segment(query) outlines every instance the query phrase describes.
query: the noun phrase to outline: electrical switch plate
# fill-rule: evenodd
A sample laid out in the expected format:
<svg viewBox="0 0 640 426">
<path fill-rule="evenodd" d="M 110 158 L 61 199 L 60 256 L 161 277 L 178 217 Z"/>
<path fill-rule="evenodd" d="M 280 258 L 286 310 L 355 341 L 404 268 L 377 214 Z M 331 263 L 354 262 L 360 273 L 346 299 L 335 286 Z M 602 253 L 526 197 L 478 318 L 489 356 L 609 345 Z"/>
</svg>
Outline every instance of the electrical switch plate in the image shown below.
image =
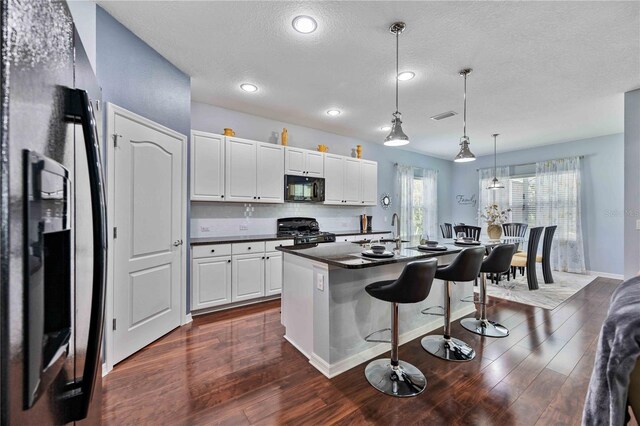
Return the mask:
<svg viewBox="0 0 640 426">
<path fill-rule="evenodd" d="M 321 291 L 324 291 L 324 275 L 320 273 L 318 273 L 317 276 L 317 289 Z"/>
<path fill-rule="evenodd" d="M 640 230 L 640 219 L 636 220 L 636 229 L 639 230 Z"/>
<path fill-rule="evenodd" d="M 201 226 L 200 228 L 201 232 L 210 232 L 210 227 L 205 226 Z"/>
<path fill-rule="evenodd" d="M 246 225 L 240 225 L 239 228 L 240 231 L 246 231 L 248 230 L 248 226 Z"/>
</svg>

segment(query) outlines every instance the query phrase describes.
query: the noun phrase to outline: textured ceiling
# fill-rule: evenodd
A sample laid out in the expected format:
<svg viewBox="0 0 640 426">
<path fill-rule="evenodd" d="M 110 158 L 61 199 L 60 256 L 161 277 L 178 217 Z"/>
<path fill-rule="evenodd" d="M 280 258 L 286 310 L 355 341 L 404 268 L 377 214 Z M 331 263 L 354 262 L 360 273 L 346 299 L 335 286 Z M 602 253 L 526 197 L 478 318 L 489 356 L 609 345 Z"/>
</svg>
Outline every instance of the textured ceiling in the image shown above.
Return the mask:
<svg viewBox="0 0 640 426">
<path fill-rule="evenodd" d="M 411 145 L 407 148 L 445 158 L 453 158 L 462 129 L 462 80 L 457 71 L 467 66 L 474 69 L 468 80 L 468 129 L 472 150 L 478 155 L 492 153 L 491 133 L 501 133 L 498 151 L 507 151 L 623 131 L 623 92 L 640 87 L 640 2 L 579 2 L 573 1 L 533 2 L 320 2 L 102 1 L 97 3 L 192 78 L 192 100 L 380 143 L 386 135 L 378 128 L 389 123 L 394 107 L 395 40 L 387 28 L 395 20 L 405 20 L 407 28 L 400 38 L 400 69 L 415 71 L 415 79 L 400 83 L 400 109 Z M 299 14 L 312 15 L 318 22 L 318 31 L 308 35 L 298 34 L 291 26 L 292 19 Z M 438 122 L 428 117 L 451 109 L 461 114 Z M 239 90 L 240 82 L 256 83 L 260 91 L 250 94 Z M 343 111 L 339 117 L 328 117 L 325 112 L 334 107 Z"/>
</svg>

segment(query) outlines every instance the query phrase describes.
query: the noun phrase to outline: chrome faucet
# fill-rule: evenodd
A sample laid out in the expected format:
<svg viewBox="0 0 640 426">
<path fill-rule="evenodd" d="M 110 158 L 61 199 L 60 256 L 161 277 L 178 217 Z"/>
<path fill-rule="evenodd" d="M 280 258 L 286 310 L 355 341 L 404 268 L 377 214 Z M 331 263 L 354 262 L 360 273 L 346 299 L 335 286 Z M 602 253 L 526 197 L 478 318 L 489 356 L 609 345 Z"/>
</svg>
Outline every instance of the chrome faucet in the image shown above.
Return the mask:
<svg viewBox="0 0 640 426">
<path fill-rule="evenodd" d="M 394 238 L 396 245 L 396 250 L 400 249 L 401 240 L 400 233 L 400 226 L 399 217 L 397 213 L 393 213 L 392 219 L 391 226 L 396 226 L 395 238 Z"/>
</svg>

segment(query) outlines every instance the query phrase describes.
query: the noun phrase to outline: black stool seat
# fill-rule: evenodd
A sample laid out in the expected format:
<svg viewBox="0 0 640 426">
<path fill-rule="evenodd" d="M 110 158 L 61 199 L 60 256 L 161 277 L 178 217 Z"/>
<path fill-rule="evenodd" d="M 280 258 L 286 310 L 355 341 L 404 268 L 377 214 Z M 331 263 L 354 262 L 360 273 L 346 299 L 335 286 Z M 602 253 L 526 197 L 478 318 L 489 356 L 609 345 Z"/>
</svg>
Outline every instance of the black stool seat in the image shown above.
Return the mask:
<svg viewBox="0 0 640 426">
<path fill-rule="evenodd" d="M 451 282 L 457 282 L 474 281 L 478 276 L 485 252 L 485 247 L 471 247 L 460 252 L 454 260 L 449 265 L 437 268 L 435 275 L 436 278 L 445 281 L 444 301 L 444 330 L 443 335 L 431 335 L 424 337 L 421 341 L 421 345 L 426 351 L 435 356 L 450 361 L 467 361 L 472 360 L 475 356 L 475 352 L 469 345 L 462 341 L 451 336 Z"/>
<path fill-rule="evenodd" d="M 481 264 L 480 271 L 482 275 L 479 288 L 480 296 L 480 319 L 472 318 L 465 318 L 461 320 L 461 325 L 467 330 L 479 335 L 491 337 L 505 337 L 509 335 L 509 330 L 505 327 L 493 321 L 488 320 L 486 316 L 487 295 L 486 286 L 486 273 L 499 274 L 509 271 L 513 257 L 517 249 L 517 244 L 502 244 L 494 247 L 490 253 Z"/>
<path fill-rule="evenodd" d="M 391 280 L 381 281 L 370 284 L 365 287 L 365 291 L 373 297 L 387 302 L 396 303 L 417 303 L 423 301 L 429 294 L 436 270 L 437 263 L 437 259 L 429 259 L 430 260 L 412 262 L 407 264 L 399 278 L 396 280 Z"/>
<path fill-rule="evenodd" d="M 385 394 L 400 397 L 414 396 L 419 394 L 426 388 L 426 377 L 414 366 L 398 359 L 398 303 L 415 303 L 423 301 L 429 294 L 437 267 L 436 258 L 408 263 L 405 267 L 399 278 L 395 280 L 388 280 L 376 282 L 366 286 L 365 291 L 374 298 L 392 303 L 391 324 L 391 358 L 379 359 L 370 362 L 365 369 L 365 377 L 372 386 Z"/>
</svg>

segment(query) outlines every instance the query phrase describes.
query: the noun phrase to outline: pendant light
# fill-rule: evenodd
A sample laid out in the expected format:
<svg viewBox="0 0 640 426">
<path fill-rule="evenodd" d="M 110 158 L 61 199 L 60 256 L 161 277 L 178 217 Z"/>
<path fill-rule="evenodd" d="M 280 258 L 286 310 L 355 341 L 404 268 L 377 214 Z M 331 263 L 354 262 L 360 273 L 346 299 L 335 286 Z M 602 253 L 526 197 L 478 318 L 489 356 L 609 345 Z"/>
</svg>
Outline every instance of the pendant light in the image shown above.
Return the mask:
<svg viewBox="0 0 640 426">
<path fill-rule="evenodd" d="M 504 189 L 504 185 L 497 180 L 497 160 L 496 143 L 496 139 L 499 134 L 493 134 L 494 142 L 494 176 L 492 181 L 487 188 L 491 190 Z"/>
<path fill-rule="evenodd" d="M 460 150 L 454 160 L 456 162 L 467 162 L 474 161 L 476 158 L 474 154 L 470 151 L 469 146 L 470 142 L 466 134 L 466 113 L 467 109 L 466 104 L 466 91 L 467 75 L 471 73 L 472 69 L 462 69 L 459 74 L 464 77 L 464 100 L 463 123 L 463 136 L 460 140 Z"/>
<path fill-rule="evenodd" d="M 392 24 L 389 29 L 391 33 L 396 35 L 396 72 L 395 76 L 396 92 L 396 110 L 393 115 L 391 131 L 384 141 L 384 145 L 389 146 L 401 146 L 409 143 L 409 138 L 403 131 L 401 126 L 402 122 L 401 118 L 401 114 L 398 110 L 398 94 L 399 54 L 399 36 L 404 30 L 406 26 L 404 22 L 397 22 Z"/>
</svg>

